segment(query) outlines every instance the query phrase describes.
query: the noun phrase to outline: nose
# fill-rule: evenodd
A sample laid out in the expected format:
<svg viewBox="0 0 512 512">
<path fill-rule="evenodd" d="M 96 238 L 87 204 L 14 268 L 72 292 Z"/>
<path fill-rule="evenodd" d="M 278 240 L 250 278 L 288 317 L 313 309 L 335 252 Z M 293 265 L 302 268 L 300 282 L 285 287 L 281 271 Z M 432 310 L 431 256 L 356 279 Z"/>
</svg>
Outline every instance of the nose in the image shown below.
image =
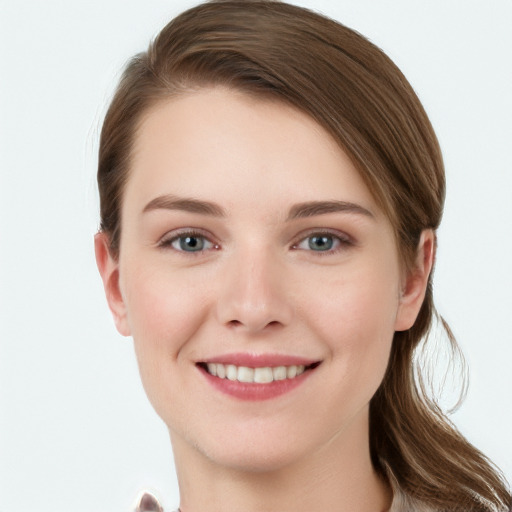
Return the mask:
<svg viewBox="0 0 512 512">
<path fill-rule="evenodd" d="M 288 298 L 291 294 L 286 282 L 285 270 L 276 259 L 262 251 L 256 252 L 249 254 L 233 256 L 229 262 L 225 262 L 225 270 L 218 296 L 216 309 L 218 321 L 227 327 L 248 333 L 261 333 L 269 329 L 288 325 L 292 318 L 293 308 Z"/>
</svg>

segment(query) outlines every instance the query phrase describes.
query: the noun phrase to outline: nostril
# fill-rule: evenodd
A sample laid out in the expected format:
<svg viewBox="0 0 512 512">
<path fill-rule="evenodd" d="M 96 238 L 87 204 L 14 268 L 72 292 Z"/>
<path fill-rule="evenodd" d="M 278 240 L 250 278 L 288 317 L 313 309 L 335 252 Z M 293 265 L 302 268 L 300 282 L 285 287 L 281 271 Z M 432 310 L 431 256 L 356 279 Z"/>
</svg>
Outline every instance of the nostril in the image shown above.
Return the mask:
<svg viewBox="0 0 512 512">
<path fill-rule="evenodd" d="M 249 323 L 245 324 L 244 322 L 237 320 L 232 320 L 227 323 L 228 326 L 235 328 L 237 328 L 245 326 L 250 327 L 254 327 Z M 266 323 L 264 323 L 264 322 L 257 327 L 257 329 L 264 328 L 274 328 L 280 326 L 281 324 L 279 321 L 275 320 L 274 321 L 270 321 Z"/>
</svg>

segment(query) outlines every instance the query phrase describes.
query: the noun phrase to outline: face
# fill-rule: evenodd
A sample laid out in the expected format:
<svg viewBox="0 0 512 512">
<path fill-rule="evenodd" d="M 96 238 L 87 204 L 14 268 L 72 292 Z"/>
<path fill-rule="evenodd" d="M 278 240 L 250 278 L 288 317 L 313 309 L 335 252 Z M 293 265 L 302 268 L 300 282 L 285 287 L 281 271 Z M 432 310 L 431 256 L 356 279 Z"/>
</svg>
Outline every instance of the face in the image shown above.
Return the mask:
<svg viewBox="0 0 512 512">
<path fill-rule="evenodd" d="M 413 289 L 404 279 L 391 226 L 348 158 L 317 123 L 304 114 L 282 103 L 253 98 L 231 90 L 215 88 L 183 95 L 160 104 L 147 114 L 137 134 L 122 210 L 122 230 L 119 260 L 110 259 L 100 234 L 97 240 L 98 261 L 118 330 L 133 337 L 142 380 L 149 399 L 170 430 L 175 450 L 190 450 L 216 464 L 255 469 L 276 468 L 327 450 L 335 443 L 367 443 L 368 403 L 384 376 L 394 331 L 410 327 L 419 306 L 410 297 Z"/>
</svg>

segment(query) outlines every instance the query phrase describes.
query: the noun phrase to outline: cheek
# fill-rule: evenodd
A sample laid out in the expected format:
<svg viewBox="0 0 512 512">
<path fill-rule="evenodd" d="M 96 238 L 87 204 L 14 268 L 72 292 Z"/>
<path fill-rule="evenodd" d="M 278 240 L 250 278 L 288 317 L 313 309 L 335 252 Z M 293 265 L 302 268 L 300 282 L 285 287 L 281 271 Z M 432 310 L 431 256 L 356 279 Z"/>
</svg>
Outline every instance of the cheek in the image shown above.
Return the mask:
<svg viewBox="0 0 512 512">
<path fill-rule="evenodd" d="M 351 382 L 351 388 L 364 391 L 371 396 L 381 382 L 387 366 L 394 332 L 395 320 L 399 303 L 398 294 L 399 286 L 398 273 L 386 272 L 372 271 L 369 265 L 365 271 L 354 269 L 333 280 L 323 290 L 321 294 L 317 292 L 304 304 L 310 324 L 327 345 L 333 362 L 338 368 L 337 384 L 341 386 Z"/>
<path fill-rule="evenodd" d="M 318 319 L 317 325 L 324 331 L 326 337 L 334 340 L 339 337 L 351 345 L 371 344 L 379 338 L 378 333 L 382 333 L 387 337 L 394 332 L 394 324 L 399 304 L 399 285 L 398 272 L 393 272 L 393 267 L 385 267 L 382 272 L 374 266 L 368 265 L 359 268 L 350 268 L 340 272 L 336 272 L 330 279 L 322 279 L 323 286 L 310 286 L 301 294 L 304 298 L 302 305 L 304 312 L 310 311 L 310 317 Z M 376 336 L 371 336 L 372 331 Z"/>
<path fill-rule="evenodd" d="M 181 341 L 186 338 L 188 333 L 195 328 L 201 309 L 200 304 L 205 300 L 205 289 L 197 280 L 178 278 L 155 265 L 148 271 L 135 271 L 125 281 L 125 299 L 127 307 L 128 319 L 135 340 L 140 340 L 145 343 L 153 345 L 157 350 L 166 350 L 172 353 L 179 351 Z"/>
<path fill-rule="evenodd" d="M 124 284 L 128 318 L 134 342 L 139 369 L 143 383 L 150 400 L 154 402 L 155 396 L 172 387 L 164 384 L 177 373 L 172 370 L 172 366 L 179 358 L 186 343 L 196 332 L 203 323 L 204 309 L 201 304 L 205 302 L 205 286 L 195 285 L 193 280 L 179 280 L 158 268 L 153 268 L 153 271 L 139 271 L 127 277 Z"/>
</svg>

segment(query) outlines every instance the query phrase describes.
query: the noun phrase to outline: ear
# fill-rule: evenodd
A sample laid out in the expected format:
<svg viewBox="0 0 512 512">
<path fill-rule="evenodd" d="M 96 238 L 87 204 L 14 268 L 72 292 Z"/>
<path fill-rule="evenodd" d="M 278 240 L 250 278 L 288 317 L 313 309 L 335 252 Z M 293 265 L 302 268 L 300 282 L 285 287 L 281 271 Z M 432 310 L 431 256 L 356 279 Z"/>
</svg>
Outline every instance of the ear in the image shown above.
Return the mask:
<svg viewBox="0 0 512 512">
<path fill-rule="evenodd" d="M 422 231 L 417 250 L 416 260 L 413 268 L 409 270 L 404 280 L 399 301 L 399 307 L 395 323 L 395 331 L 405 331 L 412 327 L 417 317 L 424 299 L 429 278 L 432 269 L 435 256 L 435 235 L 432 229 Z"/>
<path fill-rule="evenodd" d="M 127 313 L 119 282 L 119 263 L 117 259 L 113 257 L 110 251 L 110 244 L 108 236 L 101 232 L 96 234 L 94 239 L 96 260 L 97 266 L 102 279 L 107 301 L 113 316 L 116 327 L 120 334 L 127 336 L 131 335 L 127 319 Z"/>
</svg>

